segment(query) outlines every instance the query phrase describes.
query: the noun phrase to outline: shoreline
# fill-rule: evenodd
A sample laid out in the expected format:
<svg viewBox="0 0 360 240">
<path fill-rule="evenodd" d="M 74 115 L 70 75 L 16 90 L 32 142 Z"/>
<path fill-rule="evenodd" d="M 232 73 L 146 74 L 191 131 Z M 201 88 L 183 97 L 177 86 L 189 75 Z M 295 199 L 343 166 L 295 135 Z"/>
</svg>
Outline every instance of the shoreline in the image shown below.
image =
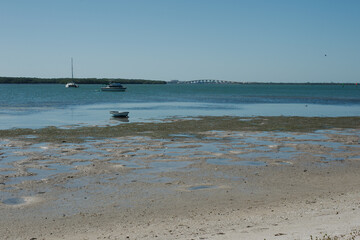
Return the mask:
<svg viewBox="0 0 360 240">
<path fill-rule="evenodd" d="M 194 84 L 193 82 L 199 81 L 195 84 L 233 84 L 254 85 L 341 85 L 339 86 L 353 85 L 357 86 L 359 84 L 356 82 L 347 82 L 343 83 L 339 82 L 300 82 L 296 83 L 290 82 L 253 82 L 218 80 L 215 79 L 211 80 L 197 80 L 179 81 L 177 80 L 173 81 L 159 80 L 139 79 L 117 78 L 96 78 L 92 77 L 86 78 L 68 78 L 64 77 L 54 78 L 23 77 L 12 77 L 0 76 L 0 84 L 65 84 L 69 82 L 75 81 L 81 84 L 105 84 L 111 81 L 115 81 L 124 84 L 176 84 Z"/>
<path fill-rule="evenodd" d="M 269 117 L 245 118 L 224 117 L 220 118 L 203 117 L 194 119 L 173 119 L 160 123 L 129 124 L 112 127 L 65 129 L 48 128 L 39 130 L 23 129 L 0 131 L 0 215 L 0 235 L 7 239 L 208 239 L 307 239 L 329 235 L 350 240 L 350 234 L 360 237 L 360 204 L 359 197 L 360 175 L 359 118 L 325 118 Z"/>
</svg>

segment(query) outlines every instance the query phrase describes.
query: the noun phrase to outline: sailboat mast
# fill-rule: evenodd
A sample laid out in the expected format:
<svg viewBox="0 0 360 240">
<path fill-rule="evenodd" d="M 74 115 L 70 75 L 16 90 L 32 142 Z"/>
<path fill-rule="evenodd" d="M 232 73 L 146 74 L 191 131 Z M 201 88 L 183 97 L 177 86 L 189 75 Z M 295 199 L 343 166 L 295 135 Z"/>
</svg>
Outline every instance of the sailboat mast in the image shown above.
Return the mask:
<svg viewBox="0 0 360 240">
<path fill-rule="evenodd" d="M 71 66 L 72 78 L 73 80 L 73 58 L 71 58 Z"/>
</svg>

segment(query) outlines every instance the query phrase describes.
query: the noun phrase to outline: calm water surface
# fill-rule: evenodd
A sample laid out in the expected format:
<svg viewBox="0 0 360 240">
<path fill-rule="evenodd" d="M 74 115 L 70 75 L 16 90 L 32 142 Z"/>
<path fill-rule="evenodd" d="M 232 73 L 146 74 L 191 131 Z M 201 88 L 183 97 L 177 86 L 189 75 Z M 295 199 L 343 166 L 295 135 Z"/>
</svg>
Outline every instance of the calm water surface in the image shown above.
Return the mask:
<svg viewBox="0 0 360 240">
<path fill-rule="evenodd" d="M 129 122 L 141 122 L 159 120 L 169 117 L 190 117 L 203 115 L 216 116 L 281 116 L 360 116 L 360 87 L 356 85 L 267 85 L 263 84 L 253 85 L 200 84 L 180 85 L 173 84 L 161 85 L 126 85 L 126 92 L 100 92 L 101 85 L 80 85 L 79 89 L 66 88 L 62 85 L 56 84 L 0 84 L 1 93 L 0 98 L 0 129 L 17 128 L 39 128 L 47 126 L 84 125 L 103 125 L 124 123 L 111 117 L 108 111 L 113 110 L 129 111 Z"/>
</svg>

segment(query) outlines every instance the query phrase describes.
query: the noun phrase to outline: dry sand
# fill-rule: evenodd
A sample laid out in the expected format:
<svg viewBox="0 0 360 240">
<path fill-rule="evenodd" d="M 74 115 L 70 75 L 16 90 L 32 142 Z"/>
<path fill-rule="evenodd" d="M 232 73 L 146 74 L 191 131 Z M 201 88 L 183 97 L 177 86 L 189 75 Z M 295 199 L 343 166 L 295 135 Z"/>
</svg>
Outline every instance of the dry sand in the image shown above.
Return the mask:
<svg viewBox="0 0 360 240">
<path fill-rule="evenodd" d="M 90 140 L 83 143 L 37 143 L 12 139 L 2 139 L 0 143 L 0 239 L 280 239 L 314 239 L 326 234 L 344 239 L 360 239 L 360 164 L 359 129 L 336 129 L 312 133 L 218 131 L 203 132 L 206 137 L 201 138 L 191 135 L 175 135 L 167 139 L 156 139 L 145 137 L 120 137 L 104 140 Z"/>
</svg>

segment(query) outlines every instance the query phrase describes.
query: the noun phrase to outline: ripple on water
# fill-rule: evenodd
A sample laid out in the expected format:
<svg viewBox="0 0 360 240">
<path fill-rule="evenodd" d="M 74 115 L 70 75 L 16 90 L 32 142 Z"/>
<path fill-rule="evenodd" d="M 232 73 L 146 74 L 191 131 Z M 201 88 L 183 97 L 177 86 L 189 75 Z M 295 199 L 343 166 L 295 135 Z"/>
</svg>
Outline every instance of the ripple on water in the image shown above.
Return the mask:
<svg viewBox="0 0 360 240">
<path fill-rule="evenodd" d="M 4 164 L 12 163 L 15 162 L 19 161 L 24 160 L 28 157 L 24 156 L 15 155 L 6 153 L 2 155 L 1 163 Z"/>
<path fill-rule="evenodd" d="M 2 203 L 8 205 L 15 205 L 24 204 L 26 201 L 22 198 L 10 198 L 3 200 Z"/>
<path fill-rule="evenodd" d="M 118 164 L 120 164 L 126 167 L 131 168 L 144 168 L 145 166 L 140 165 L 132 161 L 120 160 L 112 160 L 108 162 Z"/>
<path fill-rule="evenodd" d="M 0 170 L 0 175 L 10 175 L 15 174 L 18 172 L 16 171 L 10 171 L 12 170 L 8 171 L 9 170 L 5 171 Z"/>
<path fill-rule="evenodd" d="M 13 168 L 13 166 L 12 166 L 7 163 L 2 163 L 2 159 L 0 157 L 0 169 L 6 169 Z"/>
<path fill-rule="evenodd" d="M 360 155 L 358 155 L 354 156 L 348 157 L 349 160 L 355 160 L 360 159 Z"/>
<path fill-rule="evenodd" d="M 73 162 L 72 165 L 75 166 L 86 166 L 92 164 L 92 162 L 90 161 L 76 161 L 78 162 Z"/>
<path fill-rule="evenodd" d="M 142 169 L 138 169 L 134 170 L 134 172 L 142 174 L 145 173 L 156 173 L 167 172 L 178 171 L 184 168 L 193 163 L 192 161 L 165 161 L 163 162 L 150 162 L 147 168 Z"/>
<path fill-rule="evenodd" d="M 195 138 L 195 135 L 187 134 L 169 134 L 170 137 L 179 138 Z"/>
<path fill-rule="evenodd" d="M 189 153 L 191 151 L 197 151 L 213 153 L 225 153 L 231 150 L 232 148 L 233 147 L 229 146 L 216 142 L 208 142 L 202 143 L 196 142 L 198 143 L 175 143 L 169 144 L 167 145 L 170 152 L 172 148 L 173 149 L 176 149 L 177 152 Z"/>
<path fill-rule="evenodd" d="M 341 162 L 345 161 L 345 158 L 330 156 L 332 155 L 322 154 L 316 154 L 313 156 L 318 157 L 320 157 L 320 160 L 323 162 Z"/>
<path fill-rule="evenodd" d="M 27 139 L 35 139 L 39 137 L 35 135 L 34 135 L 24 135 L 23 137 Z"/>
<path fill-rule="evenodd" d="M 8 185 L 16 184 L 27 181 L 38 181 L 49 178 L 54 177 L 58 174 L 65 173 L 72 173 L 78 171 L 74 169 L 73 170 L 72 166 L 64 165 L 55 163 L 53 164 L 47 164 L 45 169 L 29 168 L 28 167 L 27 172 L 33 175 L 28 176 L 24 176 L 14 177 L 10 179 L 5 183 Z"/>
<path fill-rule="evenodd" d="M 200 190 L 209 189 L 216 188 L 216 186 L 212 185 L 199 185 L 195 186 L 192 186 L 187 189 L 191 191 Z"/>
<path fill-rule="evenodd" d="M 64 157 L 65 159 L 76 160 L 78 159 L 83 160 L 88 160 L 101 159 L 105 159 L 105 157 L 100 157 L 97 155 L 89 154 L 80 153 L 76 154 L 70 155 Z"/>
<path fill-rule="evenodd" d="M 327 136 L 322 134 L 316 133 L 297 134 L 286 132 L 276 132 L 275 137 L 290 138 L 291 138 L 290 141 L 295 140 L 304 140 L 302 141 L 311 140 L 327 140 L 328 138 Z"/>
</svg>

